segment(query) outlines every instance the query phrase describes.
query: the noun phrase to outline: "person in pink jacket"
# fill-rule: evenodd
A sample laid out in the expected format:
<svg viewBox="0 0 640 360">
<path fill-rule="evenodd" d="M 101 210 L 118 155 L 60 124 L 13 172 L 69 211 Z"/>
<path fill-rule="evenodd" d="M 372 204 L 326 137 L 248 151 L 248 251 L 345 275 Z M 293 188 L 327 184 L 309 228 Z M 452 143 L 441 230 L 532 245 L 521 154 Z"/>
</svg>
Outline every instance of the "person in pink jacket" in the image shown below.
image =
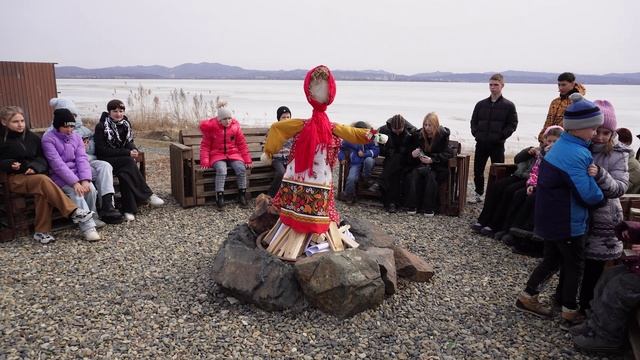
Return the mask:
<svg viewBox="0 0 640 360">
<path fill-rule="evenodd" d="M 224 107 L 219 107 L 217 117 L 200 122 L 200 128 L 202 135 L 200 150 L 200 164 L 201 168 L 214 168 L 216 173 L 215 180 L 216 202 L 218 209 L 221 210 L 224 205 L 224 188 L 227 172 L 227 164 L 233 169 L 237 177 L 239 202 L 242 207 L 247 207 L 246 192 L 247 185 L 246 174 L 246 169 L 252 169 L 252 161 L 244 135 L 237 120 L 233 118 L 231 111 Z"/>
<path fill-rule="evenodd" d="M 75 127 L 75 116 L 67 109 L 56 109 L 54 113 L 53 126 L 54 130 L 45 133 L 42 139 L 42 148 L 44 156 L 49 164 L 49 174 L 52 179 L 79 208 L 95 213 L 97 191 L 91 181 L 92 177 L 91 169 L 82 138 L 73 131 Z M 100 236 L 96 230 L 96 225 L 93 219 L 88 221 L 79 223 L 79 227 L 84 234 L 86 240 L 91 241 L 100 240 Z"/>
</svg>

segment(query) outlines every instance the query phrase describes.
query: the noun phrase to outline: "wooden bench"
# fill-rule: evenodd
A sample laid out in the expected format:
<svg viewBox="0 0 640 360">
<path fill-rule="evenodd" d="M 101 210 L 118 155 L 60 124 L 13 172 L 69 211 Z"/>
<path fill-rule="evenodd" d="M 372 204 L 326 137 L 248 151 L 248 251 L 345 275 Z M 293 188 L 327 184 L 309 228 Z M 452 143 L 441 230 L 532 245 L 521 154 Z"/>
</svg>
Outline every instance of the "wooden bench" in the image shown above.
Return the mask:
<svg viewBox="0 0 640 360">
<path fill-rule="evenodd" d="M 461 155 L 461 146 L 459 142 L 455 141 L 449 141 L 451 147 L 455 155 L 450 159 L 448 164 L 449 172 L 446 181 L 442 183 L 439 190 L 440 206 L 440 213 L 452 216 L 458 216 L 463 212 L 466 201 L 467 188 L 469 172 L 470 155 Z M 374 200 L 372 204 L 379 205 L 380 201 L 379 194 L 369 191 L 363 181 L 360 181 L 356 188 L 358 199 L 367 203 Z M 345 157 L 347 161 L 339 166 L 338 181 L 338 194 L 342 193 L 345 187 L 349 169 L 349 157 L 347 153 Z M 370 177 L 375 180 L 381 176 L 383 168 L 384 157 L 380 156 L 374 160 L 376 160 Z"/>
<path fill-rule="evenodd" d="M 9 192 L 8 175 L 4 173 L 0 173 L 0 242 L 10 241 L 20 236 L 28 235 L 34 231 L 35 209 L 32 195 L 28 196 Z M 52 215 L 52 229 L 55 231 L 67 228 L 73 225 L 70 220 L 62 216 L 55 208 Z M 146 169 L 144 152 L 140 151 L 136 160 L 143 176 L 146 178 Z M 114 185 L 116 192 L 115 197 L 117 203 L 120 197 L 119 192 L 118 179 L 114 175 Z M 33 132 L 40 136 L 44 131 L 36 131 Z"/>
<path fill-rule="evenodd" d="M 179 131 L 179 143 L 170 144 L 171 187 L 173 196 L 183 208 L 215 203 L 215 169 L 203 169 L 199 167 L 200 157 L 200 143 L 203 136 L 198 128 Z M 242 128 L 253 163 L 253 168 L 247 171 L 247 196 L 264 192 L 268 190 L 274 177 L 274 171 L 270 164 L 263 163 L 260 158 L 268 128 Z M 238 192 L 235 173 L 230 169 L 225 182 L 224 196 L 237 194 Z"/>
</svg>

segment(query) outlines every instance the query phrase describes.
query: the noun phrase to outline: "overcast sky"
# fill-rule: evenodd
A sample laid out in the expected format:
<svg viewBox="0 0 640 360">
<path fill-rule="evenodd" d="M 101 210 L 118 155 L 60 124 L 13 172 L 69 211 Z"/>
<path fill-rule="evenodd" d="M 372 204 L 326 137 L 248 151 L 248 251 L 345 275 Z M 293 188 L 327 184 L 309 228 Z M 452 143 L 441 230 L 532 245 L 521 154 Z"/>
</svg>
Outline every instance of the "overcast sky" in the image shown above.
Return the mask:
<svg viewBox="0 0 640 360">
<path fill-rule="evenodd" d="M 3 19 L 0 23 L 0 60 L 56 62 L 64 66 L 101 67 L 121 65 L 158 65 L 173 66 L 188 62 L 216 62 L 253 69 L 306 69 L 321 63 L 334 69 L 353 70 L 375 69 L 407 74 L 436 71 L 475 72 L 517 70 L 600 74 L 614 72 L 640 72 L 640 0 L 581 1 L 449 0 L 327 0 L 319 1 L 289 0 L 211 1 L 183 0 L 163 1 L 112 0 L 106 1 L 80 0 L 2 0 Z"/>
</svg>

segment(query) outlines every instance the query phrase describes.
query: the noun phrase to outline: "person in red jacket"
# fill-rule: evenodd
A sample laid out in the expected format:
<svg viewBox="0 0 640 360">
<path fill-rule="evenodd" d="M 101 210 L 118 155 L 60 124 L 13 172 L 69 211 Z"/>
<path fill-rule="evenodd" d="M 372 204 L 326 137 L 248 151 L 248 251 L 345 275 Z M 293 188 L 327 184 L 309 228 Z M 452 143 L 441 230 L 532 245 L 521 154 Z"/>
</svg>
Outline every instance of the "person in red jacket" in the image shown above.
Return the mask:
<svg viewBox="0 0 640 360">
<path fill-rule="evenodd" d="M 216 172 L 215 180 L 216 202 L 218 209 L 221 210 L 224 205 L 224 188 L 227 172 L 227 164 L 233 169 L 237 177 L 237 181 L 239 192 L 239 202 L 242 207 L 247 207 L 246 192 L 247 185 L 246 174 L 246 169 L 252 169 L 252 161 L 244 135 L 237 120 L 232 117 L 231 111 L 224 107 L 220 107 L 216 117 L 201 122 L 200 127 L 203 136 L 202 137 L 200 149 L 200 164 L 201 168 L 214 168 Z"/>
</svg>

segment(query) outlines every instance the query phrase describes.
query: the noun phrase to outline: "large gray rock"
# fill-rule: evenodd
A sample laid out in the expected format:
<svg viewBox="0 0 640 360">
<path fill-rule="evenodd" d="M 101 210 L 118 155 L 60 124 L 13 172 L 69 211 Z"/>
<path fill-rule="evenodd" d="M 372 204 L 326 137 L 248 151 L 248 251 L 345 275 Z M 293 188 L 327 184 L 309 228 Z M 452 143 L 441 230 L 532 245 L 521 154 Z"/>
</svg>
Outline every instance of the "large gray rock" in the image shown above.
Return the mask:
<svg viewBox="0 0 640 360">
<path fill-rule="evenodd" d="M 349 317 L 363 311 L 381 304 L 384 298 L 385 288 L 377 262 L 363 251 L 358 249 L 349 249 L 342 252 L 333 252 L 318 254 L 311 257 L 298 260 L 295 265 L 296 276 L 308 301 L 313 305 L 324 312 L 343 318 Z"/>
<path fill-rule="evenodd" d="M 256 249 L 256 237 L 247 225 L 242 224 L 232 230 L 214 259 L 213 268 L 213 280 L 222 287 L 224 291 L 240 300 L 254 304 L 261 308 L 269 311 L 289 309 L 298 309 L 304 307 L 304 301 L 302 292 L 295 277 L 294 268 L 291 264 L 283 262 L 260 249 Z"/>
<path fill-rule="evenodd" d="M 379 266 L 382 279 L 385 285 L 385 295 L 392 295 L 396 292 L 397 286 L 397 276 L 394 256 L 394 252 L 392 249 L 384 248 L 371 247 L 365 250 L 365 253 L 375 260 Z"/>
<path fill-rule="evenodd" d="M 393 247 L 396 268 L 398 276 L 406 278 L 412 281 L 421 282 L 428 282 L 434 274 L 434 269 L 432 265 L 416 255 L 401 247 L 397 246 Z"/>
<path fill-rule="evenodd" d="M 360 244 L 360 248 L 365 249 L 369 247 L 391 248 L 395 245 L 393 239 L 378 226 L 366 220 L 344 214 L 342 223 L 351 225 L 350 232 L 354 235 L 356 242 Z"/>
</svg>

